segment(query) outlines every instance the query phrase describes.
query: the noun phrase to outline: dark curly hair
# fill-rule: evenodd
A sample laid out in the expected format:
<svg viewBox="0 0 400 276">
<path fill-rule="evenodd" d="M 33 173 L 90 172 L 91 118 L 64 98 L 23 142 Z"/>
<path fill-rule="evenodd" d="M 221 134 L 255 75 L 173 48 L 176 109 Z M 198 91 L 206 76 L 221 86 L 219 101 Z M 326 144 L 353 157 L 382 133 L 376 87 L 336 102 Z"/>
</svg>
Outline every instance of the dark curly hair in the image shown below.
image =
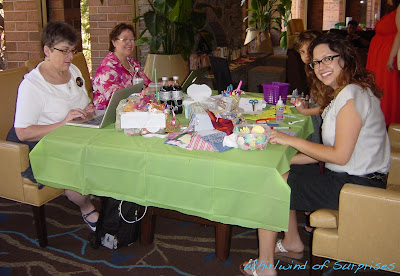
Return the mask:
<svg viewBox="0 0 400 276">
<path fill-rule="evenodd" d="M 133 34 L 133 35 L 135 39 L 135 35 L 134 28 L 132 25 L 124 23 L 120 23 L 113 28 L 109 35 L 109 50 L 110 52 L 114 52 L 115 48 L 112 42 L 118 39 L 118 37 L 123 31 L 127 30 L 131 30 Z"/>
<path fill-rule="evenodd" d="M 51 21 L 43 28 L 41 38 L 41 42 L 42 48 L 47 45 L 50 49 L 55 45 L 61 42 L 66 42 L 74 46 L 78 41 L 78 35 L 76 30 L 72 26 L 65 22 L 59 21 Z"/>
<path fill-rule="evenodd" d="M 383 92 L 376 86 L 374 73 L 365 69 L 362 64 L 359 56 L 355 48 L 344 39 L 343 37 L 336 33 L 328 32 L 312 41 L 309 50 L 311 59 L 313 60 L 313 51 L 315 47 L 321 44 L 327 44 L 331 50 L 339 54 L 344 64 L 340 73 L 336 80 L 339 88 L 335 90 L 321 82 L 317 77 L 314 71 L 311 75 L 311 93 L 314 99 L 321 105 L 322 109 L 326 107 L 329 103 L 343 88 L 349 84 L 356 84 L 362 87 L 363 89 L 370 88 L 374 95 L 379 98 L 383 97 Z"/>
</svg>

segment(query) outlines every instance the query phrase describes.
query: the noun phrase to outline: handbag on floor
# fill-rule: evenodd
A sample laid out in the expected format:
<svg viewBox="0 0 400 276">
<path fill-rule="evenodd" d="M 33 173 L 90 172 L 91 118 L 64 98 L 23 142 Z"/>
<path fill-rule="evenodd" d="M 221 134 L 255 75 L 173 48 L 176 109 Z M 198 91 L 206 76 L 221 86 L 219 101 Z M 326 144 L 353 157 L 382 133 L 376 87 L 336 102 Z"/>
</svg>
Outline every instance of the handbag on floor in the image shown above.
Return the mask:
<svg viewBox="0 0 400 276">
<path fill-rule="evenodd" d="M 132 202 L 117 200 L 110 197 L 102 197 L 102 205 L 96 227 L 96 231 L 89 235 L 89 241 L 92 247 L 96 249 L 101 245 L 110 249 L 116 249 L 122 246 L 129 245 L 136 241 L 138 239 L 140 232 L 140 220 L 144 217 L 145 213 L 139 218 L 139 213 L 142 206 Z M 145 209 L 146 212 L 147 207 Z"/>
</svg>

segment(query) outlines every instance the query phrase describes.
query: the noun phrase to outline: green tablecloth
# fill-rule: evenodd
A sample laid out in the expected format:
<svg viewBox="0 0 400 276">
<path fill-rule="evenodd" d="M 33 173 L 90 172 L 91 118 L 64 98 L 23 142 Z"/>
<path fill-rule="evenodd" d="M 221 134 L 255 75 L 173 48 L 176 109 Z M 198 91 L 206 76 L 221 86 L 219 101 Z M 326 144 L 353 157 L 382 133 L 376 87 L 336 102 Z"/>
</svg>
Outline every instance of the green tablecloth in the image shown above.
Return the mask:
<svg viewBox="0 0 400 276">
<path fill-rule="evenodd" d="M 40 183 L 57 188 L 71 189 L 81 193 L 112 197 L 148 206 L 154 206 L 173 210 L 228 224 L 252 228 L 264 228 L 276 231 L 286 231 L 288 226 L 290 188 L 280 176 L 290 169 L 288 163 L 296 152 L 292 147 L 269 144 L 264 151 L 243 151 L 239 149 L 232 149 L 221 153 L 195 150 L 191 151 L 163 143 L 165 139 L 155 138 L 144 138 L 140 136 L 129 136 L 114 130 L 114 124 L 102 129 L 94 129 L 70 126 L 60 127 L 43 138 L 30 154 L 30 158 L 35 177 Z M 297 137 L 306 137 L 314 131 L 310 117 L 306 117 L 305 122 L 292 125 L 292 130 L 297 132 Z"/>
</svg>

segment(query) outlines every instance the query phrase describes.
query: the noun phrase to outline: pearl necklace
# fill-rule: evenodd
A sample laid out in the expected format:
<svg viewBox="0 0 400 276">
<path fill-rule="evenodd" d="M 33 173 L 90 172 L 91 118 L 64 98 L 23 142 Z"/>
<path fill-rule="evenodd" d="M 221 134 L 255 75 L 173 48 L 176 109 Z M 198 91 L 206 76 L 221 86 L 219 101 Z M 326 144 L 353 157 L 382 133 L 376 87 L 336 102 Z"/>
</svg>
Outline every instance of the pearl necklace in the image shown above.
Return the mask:
<svg viewBox="0 0 400 276">
<path fill-rule="evenodd" d="M 127 61 L 129 65 L 129 68 L 128 68 L 124 65 L 125 64 L 121 62 L 124 68 L 131 74 L 133 73 L 134 69 L 132 65 L 128 59 L 127 57 Z"/>
</svg>

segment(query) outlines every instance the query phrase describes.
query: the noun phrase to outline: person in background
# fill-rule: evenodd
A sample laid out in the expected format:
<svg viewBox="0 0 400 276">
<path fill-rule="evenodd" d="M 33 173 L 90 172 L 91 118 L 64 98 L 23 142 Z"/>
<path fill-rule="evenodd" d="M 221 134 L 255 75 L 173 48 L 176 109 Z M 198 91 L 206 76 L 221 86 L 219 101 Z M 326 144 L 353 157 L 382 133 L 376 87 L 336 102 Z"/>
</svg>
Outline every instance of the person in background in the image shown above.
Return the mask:
<svg viewBox="0 0 400 276">
<path fill-rule="evenodd" d="M 27 144 L 31 151 L 39 140 L 52 131 L 64 125 L 69 121 L 79 117 L 84 117 L 95 110 L 86 91 L 83 78 L 79 69 L 71 63 L 75 52 L 75 45 L 78 40 L 77 32 L 71 26 L 64 22 L 50 22 L 43 28 L 41 42 L 45 57 L 44 61 L 40 62 L 37 67 L 25 75 L 18 89 L 14 126 L 7 135 L 7 140 Z M 71 190 L 65 190 L 66 197 L 79 207 L 83 218 L 90 228 L 95 231 L 99 214 L 91 202 L 90 195 L 84 195 Z M 25 176 L 36 182 L 30 169 L 30 175 Z"/>
<path fill-rule="evenodd" d="M 144 73 L 139 62 L 134 60 L 131 55 L 135 45 L 134 27 L 130 24 L 120 23 L 113 28 L 109 35 L 109 53 L 100 64 L 96 71 L 96 74 L 93 80 L 93 93 L 94 97 L 93 101 L 96 109 L 101 110 L 105 109 L 108 105 L 112 95 L 115 91 L 135 84 L 139 79 L 143 81 L 146 88 L 151 81 Z"/>
<path fill-rule="evenodd" d="M 304 69 L 306 73 L 306 80 L 308 89 L 309 89 L 310 75 L 311 74 L 309 64 L 311 60 L 310 59 L 309 46 L 313 40 L 321 35 L 321 32 L 311 30 L 307 30 L 302 32 L 297 36 L 295 41 L 294 48 L 299 54 L 304 65 Z M 297 110 L 303 115 L 313 115 L 320 116 L 320 107 L 318 106 L 310 108 L 306 107 L 305 101 L 301 101 L 301 104 L 296 106 Z M 310 95 L 311 98 L 313 98 L 317 95 Z"/>
<path fill-rule="evenodd" d="M 283 240 L 277 240 L 277 232 L 264 229 L 258 229 L 259 244 L 259 256 L 257 260 L 251 260 L 241 264 L 241 271 L 246 275 L 277 275 L 274 265 L 274 255 L 300 253 L 304 251 L 304 245 L 299 235 L 296 214 L 296 210 L 305 211 L 313 211 L 323 208 L 338 209 L 340 191 L 345 183 L 351 183 L 382 188 L 386 188 L 386 177 L 390 167 L 390 145 L 382 112 L 379 99 L 383 93 L 376 87 L 373 74 L 360 66 L 360 60 L 356 54 L 355 48 L 339 35 L 332 33 L 327 33 L 315 39 L 310 45 L 311 61 L 310 65 L 313 70 L 311 92 L 319 95 L 318 101 L 323 111 L 322 115 L 323 119 L 322 132 L 323 144 L 315 143 L 277 131 L 272 131 L 270 138 L 270 143 L 291 146 L 300 152 L 292 158 L 290 170 L 282 176 L 291 188 L 288 229 Z M 324 174 L 320 174 L 320 169 L 312 164 L 323 160 L 326 164 Z"/>
<path fill-rule="evenodd" d="M 357 32 L 358 23 L 354 20 L 352 20 L 348 22 L 346 40 L 347 40 L 352 43 L 354 47 L 359 48 L 368 48 L 370 43 L 369 41 L 359 35 Z"/>
<path fill-rule="evenodd" d="M 378 21 L 375 26 L 375 35 L 371 41 L 368 54 L 366 68 L 374 73 L 378 87 L 384 91 L 384 95 L 381 101 L 381 108 L 382 108 L 387 126 L 393 123 L 400 123 L 400 109 L 398 106 L 400 102 L 400 80 L 398 72 L 396 57 L 400 47 L 400 0 L 388 0 L 389 12 Z"/>
</svg>

